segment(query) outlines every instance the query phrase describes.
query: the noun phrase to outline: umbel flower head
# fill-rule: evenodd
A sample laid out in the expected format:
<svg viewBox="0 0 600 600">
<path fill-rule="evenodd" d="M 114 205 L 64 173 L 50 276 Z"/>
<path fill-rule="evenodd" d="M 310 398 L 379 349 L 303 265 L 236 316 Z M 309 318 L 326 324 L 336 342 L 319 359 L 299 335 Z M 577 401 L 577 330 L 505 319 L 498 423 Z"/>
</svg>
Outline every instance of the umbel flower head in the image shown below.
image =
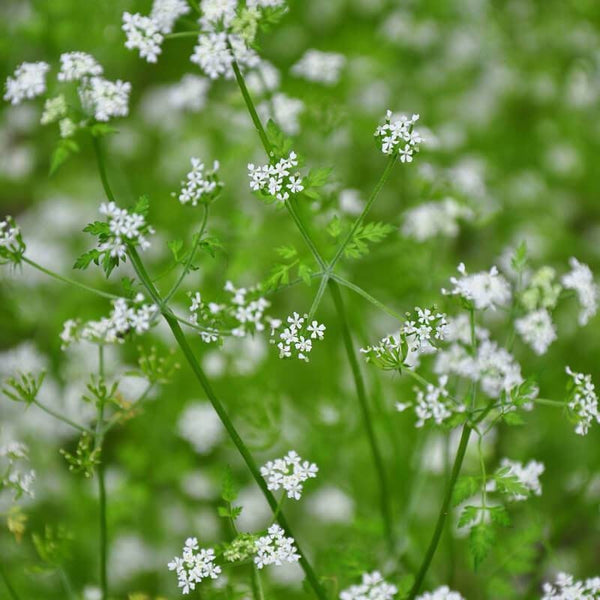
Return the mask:
<svg viewBox="0 0 600 600">
<path fill-rule="evenodd" d="M 340 593 L 339 600 L 391 600 L 397 594 L 398 590 L 396 586 L 385 581 L 379 571 L 375 571 L 371 573 L 364 573 L 360 584 L 351 586 Z"/>
<path fill-rule="evenodd" d="M 182 182 L 182 188 L 178 195 L 178 198 L 181 204 L 190 204 L 195 207 L 200 203 L 207 204 L 214 200 L 218 195 L 224 184 L 218 179 L 218 171 L 220 166 L 218 161 L 214 161 L 211 169 L 207 169 L 202 161 L 197 158 L 191 158 L 192 169 L 187 175 L 186 180 Z"/>
<path fill-rule="evenodd" d="M 318 469 L 316 464 L 303 461 L 297 453 L 292 450 L 285 456 L 272 461 L 267 462 L 261 469 L 261 475 L 266 481 L 269 490 L 274 491 L 282 489 L 287 493 L 287 497 L 300 500 L 303 489 L 303 483 L 309 479 L 317 477 Z"/>
<path fill-rule="evenodd" d="M 286 537 L 283 529 L 278 524 L 274 524 L 269 527 L 266 535 L 257 539 L 255 543 L 255 553 L 254 561 L 259 570 L 269 565 L 281 566 L 285 562 L 290 563 L 297 562 L 300 557 L 294 544 L 294 539 L 290 537 Z"/>
<path fill-rule="evenodd" d="M 175 557 L 168 565 L 168 569 L 176 572 L 178 579 L 178 585 L 182 590 L 182 594 L 188 594 L 196 588 L 196 584 L 207 578 L 213 579 L 217 579 L 221 571 L 221 567 L 214 564 L 215 558 L 215 553 L 212 548 L 204 549 L 199 549 L 198 539 L 194 537 L 186 538 L 181 557 Z"/>
<path fill-rule="evenodd" d="M 45 93 L 46 89 L 46 75 L 51 67 L 45 62 L 40 61 L 31 63 L 27 62 L 22 63 L 16 70 L 13 76 L 7 78 L 4 99 L 15 105 L 19 104 L 25 99 L 32 99 Z"/>
<path fill-rule="evenodd" d="M 577 580 L 571 575 L 563 572 L 559 572 L 554 583 L 544 583 L 542 600 L 598 600 L 600 597 L 600 577 L 595 577 L 584 580 Z"/>
<path fill-rule="evenodd" d="M 600 423 L 600 413 L 598 409 L 598 397 L 590 375 L 572 371 L 567 365 L 566 372 L 572 378 L 569 384 L 568 389 L 570 393 L 567 406 L 572 416 L 576 423 L 575 432 L 579 435 L 586 435 L 594 421 Z"/>
<path fill-rule="evenodd" d="M 276 343 L 276 337 L 280 340 L 277 344 L 279 351 L 279 357 L 283 359 L 288 358 L 296 357 L 308 363 L 308 356 L 313 347 L 313 341 L 318 340 L 323 340 L 326 326 L 314 320 L 309 324 L 308 321 L 308 315 L 300 316 L 296 311 L 293 314 L 287 317 L 287 325 L 280 333 L 279 330 L 282 326 L 281 320 L 271 320 L 271 343 Z"/>
<path fill-rule="evenodd" d="M 377 127 L 375 133 L 375 137 L 380 146 L 383 153 L 390 156 L 398 156 L 401 162 L 405 163 L 409 163 L 413 161 L 414 153 L 419 151 L 420 144 L 423 140 L 418 131 L 414 128 L 414 124 L 419 120 L 419 114 L 414 114 L 409 118 L 403 115 L 398 119 L 392 121 L 392 113 L 389 109 L 386 114 L 385 124 Z"/>
<path fill-rule="evenodd" d="M 276 201 L 283 204 L 293 195 L 297 194 L 303 191 L 305 186 L 300 172 L 294 170 L 298 165 L 298 158 L 295 152 L 291 151 L 287 158 L 281 158 L 276 163 L 272 164 L 256 166 L 252 163 L 248 164 L 248 173 L 250 180 L 250 187 L 252 191 L 257 191 L 272 201 Z"/>
</svg>

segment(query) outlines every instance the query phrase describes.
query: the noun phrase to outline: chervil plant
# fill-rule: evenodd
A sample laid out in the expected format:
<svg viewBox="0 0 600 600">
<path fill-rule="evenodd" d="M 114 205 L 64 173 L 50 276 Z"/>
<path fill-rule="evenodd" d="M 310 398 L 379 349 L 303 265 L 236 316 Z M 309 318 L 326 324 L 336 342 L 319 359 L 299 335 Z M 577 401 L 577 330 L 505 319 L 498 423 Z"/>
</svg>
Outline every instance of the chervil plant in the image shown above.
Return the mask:
<svg viewBox="0 0 600 600">
<path fill-rule="evenodd" d="M 36 116 L 31 131 L 49 172 L 40 186 L 51 198 L 40 215 L 16 202 L 0 221 L 0 262 L 7 306 L 1 367 L 0 504 L 7 528 L 0 531 L 0 577 L 10 598 L 146 599 L 185 596 L 216 599 L 317 598 L 321 600 L 461 600 L 465 598 L 600 598 L 597 557 L 597 443 L 600 415 L 593 368 L 598 345 L 592 336 L 600 295 L 591 266 L 596 252 L 568 238 L 562 251 L 547 243 L 570 230 L 563 222 L 537 238 L 529 229 L 542 214 L 515 216 L 507 198 L 533 203 L 537 179 L 488 185 L 477 161 L 463 147 L 466 128 L 438 116 L 448 107 L 421 89 L 420 78 L 453 94 L 452 73 L 474 51 L 455 22 L 448 68 L 433 66 L 392 94 L 393 70 L 373 66 L 395 64 L 396 43 L 406 52 L 433 47 L 439 29 L 416 8 L 389 12 L 384 3 L 351 3 L 352 36 L 314 34 L 342 6 L 267 0 L 156 0 L 149 5 L 118 1 L 102 19 L 102 43 L 94 51 L 79 32 L 80 51 L 60 37 L 60 47 L 12 64 L 3 95 L 8 107 Z M 565 188 L 556 201 L 561 219 L 575 208 L 561 208 L 578 171 L 561 145 L 549 149 Z M 362 57 L 355 42 L 374 33 L 384 42 L 366 44 Z M 461 118 L 477 122 L 477 98 L 467 99 L 474 112 Z M 79 200 L 61 205 L 62 190 Z M 541 78 L 538 91 L 542 98 L 551 88 Z M 583 97 L 581 81 L 567 93 Z M 508 134 L 501 126 L 488 139 Z M 498 156 L 499 171 L 510 170 Z"/>
</svg>

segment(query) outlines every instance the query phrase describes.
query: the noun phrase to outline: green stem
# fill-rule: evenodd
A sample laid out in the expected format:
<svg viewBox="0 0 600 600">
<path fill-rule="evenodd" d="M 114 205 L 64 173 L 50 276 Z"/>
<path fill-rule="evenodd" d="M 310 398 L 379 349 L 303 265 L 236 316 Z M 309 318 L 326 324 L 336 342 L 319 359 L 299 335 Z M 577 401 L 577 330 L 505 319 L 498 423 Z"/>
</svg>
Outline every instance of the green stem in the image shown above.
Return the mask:
<svg viewBox="0 0 600 600">
<path fill-rule="evenodd" d="M 252 566 L 251 577 L 253 593 L 254 600 L 264 600 L 265 598 L 260 574 L 258 568 L 253 564 Z"/>
<path fill-rule="evenodd" d="M 307 322 L 311 321 L 315 314 L 321 301 L 325 291 L 329 277 L 326 274 L 322 276 L 317 293 L 314 299 L 308 314 Z"/>
<path fill-rule="evenodd" d="M 370 196 L 362 212 L 356 220 L 345 238 L 340 245 L 329 265 L 329 269 L 333 269 L 341 257 L 344 251 L 365 218 L 389 177 L 393 167 L 397 159 L 395 156 L 390 157 L 380 178 Z"/>
<path fill-rule="evenodd" d="M 118 299 L 119 296 L 102 291 L 69 278 L 54 272 L 46 268 L 27 257 L 23 256 L 21 260 L 43 273 L 57 280 L 90 292 L 102 297 L 110 299 Z"/>
<path fill-rule="evenodd" d="M 174 296 L 178 289 L 189 272 L 194 258 L 201 241 L 202 236 L 206 227 L 208 216 L 208 207 L 204 205 L 204 211 L 200 229 L 196 236 L 196 238 L 187 261 L 178 279 L 171 289 L 164 298 L 164 302 L 168 303 L 170 299 Z"/>
<path fill-rule="evenodd" d="M 36 398 L 32 403 L 48 414 L 57 419 L 84 433 L 91 433 L 93 432 L 89 429 L 76 423 L 42 404 Z"/>
<path fill-rule="evenodd" d="M 335 281 L 329 280 L 329 287 L 341 324 L 343 341 L 353 375 L 360 407 L 379 483 L 380 507 L 384 525 L 386 540 L 390 551 L 394 551 L 393 524 L 389 489 L 381 452 L 376 438 L 365 388 L 364 382 L 355 351 L 348 321 L 343 301 L 339 287 Z"/>
<path fill-rule="evenodd" d="M 106 171 L 105 160 L 104 158 L 100 140 L 97 136 L 92 136 L 92 141 L 95 152 L 101 180 L 107 199 L 112 202 L 115 202 L 115 197 L 109 184 Z"/>
<path fill-rule="evenodd" d="M 198 38 L 201 32 L 197 31 L 185 31 L 183 32 L 177 32 L 165 35 L 164 38 L 166 40 L 170 40 L 174 39 L 183 38 L 193 37 Z"/>
<path fill-rule="evenodd" d="M 101 454 L 97 470 L 98 489 L 99 501 L 99 525 L 100 537 L 99 535 L 100 567 L 99 571 L 100 579 L 100 585 L 102 593 L 102 600 L 108 600 L 107 555 L 107 505 L 105 481 L 105 461 L 102 453 L 103 449 L 104 409 L 104 400 L 99 400 L 97 411 L 95 450 L 99 450 Z M 99 378 L 104 381 L 104 350 L 102 344 L 99 347 Z"/>
<path fill-rule="evenodd" d="M 15 589 L 12 585 L 3 567 L 0 563 L 0 575 L 9 593 L 10 597 L 14 600 L 20 600 L 20 596 L 17 593 Z"/>
<path fill-rule="evenodd" d="M 532 400 L 534 401 L 533 402 L 543 405 L 552 406 L 563 408 L 567 407 L 565 402 L 542 398 L 536 398 Z"/>
<path fill-rule="evenodd" d="M 355 284 L 332 272 L 331 277 L 344 286 L 361 296 L 384 312 L 402 322 L 403 317 L 392 309 L 388 307 L 361 288 Z"/>
<path fill-rule="evenodd" d="M 285 202 L 286 209 L 294 221 L 305 242 L 319 266 L 324 272 L 329 272 L 329 268 L 327 266 L 325 261 L 322 257 L 301 218 L 297 212 L 293 202 L 289 200 Z"/>
<path fill-rule="evenodd" d="M 467 423 L 463 427 L 462 434 L 447 488 L 439 514 L 435 529 L 424 559 L 409 595 L 408 600 L 414 600 L 420 589 L 433 559 L 439 543 L 449 511 L 452 498 L 453 491 L 461 469 L 466 452 L 471 432 L 471 428 Z"/>
<path fill-rule="evenodd" d="M 144 267 L 135 248 L 129 247 L 129 255 L 133 266 L 139 278 L 156 304 L 162 307 L 162 313 L 189 365 L 220 419 L 228 434 L 247 466 L 254 479 L 264 495 L 273 512 L 277 511 L 278 502 L 269 489 L 258 468 L 249 450 L 238 433 L 225 408 L 214 392 L 205 374 L 195 356 L 177 320 L 169 308 L 165 306 L 160 295 L 152 283 L 149 276 Z M 321 600 L 326 600 L 326 595 L 311 565 L 301 549 L 298 541 L 291 531 L 285 515 L 280 510 L 277 520 L 288 536 L 293 537 L 300 556 L 299 561 L 309 583 L 317 597 Z"/>
</svg>

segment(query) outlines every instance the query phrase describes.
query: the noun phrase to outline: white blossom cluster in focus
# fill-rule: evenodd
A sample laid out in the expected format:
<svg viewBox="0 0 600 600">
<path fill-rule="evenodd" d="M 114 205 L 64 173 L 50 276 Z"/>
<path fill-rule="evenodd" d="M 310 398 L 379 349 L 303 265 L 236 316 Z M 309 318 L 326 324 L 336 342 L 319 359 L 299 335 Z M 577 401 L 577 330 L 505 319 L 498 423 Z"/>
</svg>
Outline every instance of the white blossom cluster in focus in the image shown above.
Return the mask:
<svg viewBox="0 0 600 600">
<path fill-rule="evenodd" d="M 212 169 L 207 169 L 202 161 L 197 158 L 191 158 L 192 169 L 187 175 L 186 180 L 182 182 L 182 187 L 179 193 L 178 198 L 181 204 L 190 204 L 194 207 L 201 203 L 208 203 L 215 199 L 223 185 L 218 178 L 219 162 L 214 160 Z"/>
<path fill-rule="evenodd" d="M 4 99 L 14 105 L 18 105 L 25 99 L 32 99 L 45 93 L 46 89 L 46 76 L 51 66 L 45 62 L 23 62 L 16 70 L 12 76 L 7 78 L 5 86 L 6 90 Z"/>
<path fill-rule="evenodd" d="M 390 156 L 397 155 L 402 163 L 409 163 L 413 161 L 414 153 L 419 151 L 420 143 L 424 142 L 420 134 L 414 127 L 415 123 L 419 120 L 419 114 L 414 114 L 409 118 L 403 115 L 398 119 L 392 121 L 393 116 L 392 112 L 388 109 L 384 124 L 377 127 L 374 135 L 380 146 L 383 153 Z"/>
<path fill-rule="evenodd" d="M 283 529 L 278 524 L 274 524 L 269 527 L 266 535 L 258 538 L 255 543 L 255 553 L 254 562 L 259 569 L 269 565 L 273 565 L 280 566 L 284 563 L 293 563 L 298 561 L 300 557 L 294 544 L 294 539 L 290 537 L 286 537 Z"/>
<path fill-rule="evenodd" d="M 283 324 L 280 320 L 271 319 L 271 343 L 276 344 L 279 351 L 279 357 L 283 359 L 292 358 L 297 358 L 306 362 L 310 361 L 308 357 L 313 348 L 313 342 L 323 340 L 326 328 L 326 326 L 315 320 L 308 322 L 308 315 L 300 316 L 296 311 L 293 314 L 287 317 L 287 323 Z"/>
<path fill-rule="evenodd" d="M 161 47 L 164 37 L 160 30 L 158 23 L 150 17 L 143 16 L 138 13 L 132 14 L 126 11 L 123 15 L 123 22 L 122 29 L 126 33 L 127 39 L 125 45 L 127 49 L 138 49 L 141 57 L 152 63 L 157 62 L 157 57 L 162 51 Z"/>
<path fill-rule="evenodd" d="M 286 493 L 288 498 L 299 500 L 301 497 L 303 489 L 303 483 L 309 479 L 317 477 L 318 469 L 316 464 L 303 460 L 295 451 L 291 451 L 285 456 L 266 463 L 260 470 L 262 477 L 266 480 L 269 491 L 277 491 L 282 488 Z"/>
<path fill-rule="evenodd" d="M 250 186 L 251 190 L 260 192 L 283 204 L 292 195 L 304 191 L 304 185 L 301 173 L 292 170 L 299 165 L 296 153 L 292 151 L 287 158 L 283 158 L 279 160 L 274 164 L 259 166 L 252 164 L 248 164 L 248 173 L 250 180 Z"/>
<path fill-rule="evenodd" d="M 385 580 L 379 571 L 375 571 L 370 573 L 363 573 L 361 584 L 353 585 L 339 593 L 339 600 L 391 600 L 397 594 L 398 590 L 396 586 L 385 581 Z"/>
<path fill-rule="evenodd" d="M 221 567 L 214 564 L 215 558 L 215 553 L 213 549 L 199 549 L 197 537 L 186 538 L 181 557 L 175 557 L 172 561 L 168 563 L 168 569 L 176 572 L 178 579 L 178 585 L 181 589 L 183 594 L 188 594 L 196 588 L 196 584 L 207 578 L 213 579 L 217 579 L 221 572 Z"/>
<path fill-rule="evenodd" d="M 493 310 L 498 307 L 505 306 L 511 301 L 511 289 L 509 284 L 505 278 L 500 274 L 495 266 L 491 268 L 489 272 L 484 271 L 470 275 L 467 272 L 464 263 L 460 263 L 458 269 L 460 277 L 451 277 L 450 280 L 454 287 L 450 290 L 442 289 L 442 293 L 446 295 L 457 295 L 473 303 L 474 308 L 478 310 L 483 310 L 489 308 Z"/>
</svg>

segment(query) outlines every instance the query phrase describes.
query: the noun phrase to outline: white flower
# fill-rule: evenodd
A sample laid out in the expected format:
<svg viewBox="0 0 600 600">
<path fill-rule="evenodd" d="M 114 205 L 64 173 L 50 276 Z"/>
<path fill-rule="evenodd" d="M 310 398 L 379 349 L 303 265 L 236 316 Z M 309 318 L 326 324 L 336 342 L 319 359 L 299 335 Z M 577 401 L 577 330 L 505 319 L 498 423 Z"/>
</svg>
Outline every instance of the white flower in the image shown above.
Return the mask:
<svg viewBox="0 0 600 600">
<path fill-rule="evenodd" d="M 182 594 L 189 594 L 189 592 L 195 590 L 196 584 L 207 578 L 217 579 L 221 571 L 221 567 L 214 564 L 215 558 L 215 551 L 211 548 L 199 550 L 198 539 L 194 537 L 186 539 L 181 557 L 176 557 L 167 565 L 169 570 L 176 571 L 178 578 L 178 585 L 182 590 Z"/>
<path fill-rule="evenodd" d="M 283 203 L 289 196 L 288 192 L 294 194 L 301 192 L 304 188 L 303 180 L 299 172 L 292 174 L 292 168 L 297 166 L 298 162 L 296 153 L 292 151 L 287 158 L 283 158 L 272 164 L 257 167 L 253 164 L 248 164 L 248 173 L 250 180 L 250 187 L 252 191 L 260 191 Z"/>
<path fill-rule="evenodd" d="M 461 275 L 461 278 L 451 277 L 450 280 L 454 287 L 449 291 L 442 288 L 442 293 L 446 295 L 458 295 L 473 302 L 474 307 L 479 310 L 483 310 L 487 308 L 495 309 L 498 306 L 505 306 L 510 302 L 511 296 L 511 292 L 510 285 L 503 276 L 499 274 L 495 266 L 491 268 L 489 272 L 479 272 L 468 276 L 464 263 L 460 263 L 458 270 Z"/>
<path fill-rule="evenodd" d="M 158 55 L 161 53 L 161 45 L 163 41 L 163 36 L 160 32 L 158 24 L 152 18 L 143 16 L 138 13 L 132 14 L 126 11 L 123 15 L 123 21 L 122 30 L 126 33 L 127 39 L 125 46 L 129 49 L 138 49 L 141 57 L 152 63 L 156 63 Z"/>
<path fill-rule="evenodd" d="M 427 202 L 405 212 L 402 230 L 403 235 L 415 239 L 420 242 L 437 236 L 450 237 L 455 237 L 459 232 L 458 219 L 471 220 L 474 212 L 469 208 L 460 204 L 452 198 L 447 198 L 442 201 L 436 202 Z"/>
<path fill-rule="evenodd" d="M 64 96 L 62 95 L 47 99 L 44 105 L 44 108 L 40 122 L 43 126 L 59 120 L 67 114 L 67 104 Z"/>
<path fill-rule="evenodd" d="M 339 81 L 342 70 L 346 63 L 346 58 L 342 54 L 322 52 L 315 49 L 308 49 L 297 63 L 292 67 L 291 72 L 295 75 L 304 79 L 328 85 L 334 85 Z"/>
<path fill-rule="evenodd" d="M 200 202 L 204 202 L 209 201 L 215 198 L 218 192 L 224 185 L 219 181 L 217 173 L 220 165 L 218 161 L 213 162 L 212 170 L 205 169 L 205 165 L 197 158 L 191 158 L 192 169 L 187 175 L 186 181 L 182 182 L 182 188 L 178 196 L 179 201 L 183 204 L 190 204 L 195 207 Z"/>
<path fill-rule="evenodd" d="M 383 578 L 380 572 L 376 571 L 370 573 L 363 573 L 361 584 L 351 586 L 340 593 L 339 600 L 391 600 L 398 592 L 397 588 L 392 584 L 387 583 Z"/>
<path fill-rule="evenodd" d="M 58 80 L 63 82 L 74 81 L 78 81 L 86 77 L 97 77 L 102 75 L 103 71 L 102 66 L 89 54 L 84 52 L 76 51 L 74 52 L 64 53 L 60 56 L 61 68 L 58 74 Z"/>
<path fill-rule="evenodd" d="M 246 4 L 248 8 L 252 9 L 253 8 L 276 8 L 284 6 L 286 0 L 246 0 Z"/>
<path fill-rule="evenodd" d="M 500 463 L 501 467 L 509 469 L 508 475 L 514 476 L 529 492 L 538 496 L 542 495 L 542 487 L 539 478 L 544 472 L 545 468 L 543 464 L 534 460 L 530 461 L 525 465 L 518 461 L 514 461 L 507 458 L 503 458 Z M 516 501 L 526 500 L 527 496 L 521 494 L 515 494 L 512 499 Z"/>
<path fill-rule="evenodd" d="M 590 375 L 572 371 L 569 367 L 566 367 L 566 373 L 572 377 L 572 388 L 568 404 L 569 409 L 577 421 L 575 432 L 579 435 L 586 435 L 590 427 L 594 421 L 600 423 L 600 413 L 598 409 L 598 397 Z"/>
<path fill-rule="evenodd" d="M 314 319 L 308 327 L 307 325 L 307 331 L 310 332 L 311 339 L 317 339 L 322 340 L 324 337 L 324 333 L 326 329 L 325 324 L 320 324 Z"/>
<path fill-rule="evenodd" d="M 300 557 L 294 544 L 293 538 L 289 537 L 285 537 L 285 532 L 279 525 L 274 524 L 269 527 L 267 534 L 257 539 L 255 543 L 255 550 L 256 554 L 254 561 L 258 568 L 261 569 L 268 565 L 275 565 L 279 566 L 286 562 L 291 563 L 297 562 Z"/>
<path fill-rule="evenodd" d="M 190 13 L 190 7 L 185 0 L 154 0 L 151 12 L 150 17 L 156 24 L 159 30 L 163 34 L 167 34 L 171 32 L 177 19 L 181 16 Z"/>
<path fill-rule="evenodd" d="M 23 494 L 34 498 L 33 484 L 37 474 L 32 470 L 25 471 L 21 470 L 21 463 L 28 460 L 28 448 L 25 444 L 15 441 L 11 441 L 1 446 L 0 451 L 0 462 L 0 491 L 6 488 L 12 490 L 15 500 L 19 499 Z"/>
<path fill-rule="evenodd" d="M 542 600 L 598 600 L 600 597 L 600 576 L 583 580 L 575 580 L 573 576 L 564 572 L 560 572 L 557 576 L 555 583 L 544 583 Z"/>
<path fill-rule="evenodd" d="M 79 90 L 80 97 L 85 110 L 91 112 L 96 120 L 101 121 L 108 121 L 113 117 L 120 117 L 127 116 L 129 111 L 128 105 L 131 88 L 131 84 L 120 80 L 113 82 L 107 80 L 99 77 L 92 77 L 90 80 L 85 82 Z"/>
<path fill-rule="evenodd" d="M 203 15 L 199 21 L 203 30 L 214 30 L 215 26 L 221 25 L 227 29 L 230 27 L 236 15 L 238 0 L 202 0 L 200 7 Z"/>
<path fill-rule="evenodd" d="M 416 600 L 465 600 L 461 594 L 457 592 L 453 591 L 447 586 L 442 586 L 431 592 L 427 592 L 417 597 Z"/>
<path fill-rule="evenodd" d="M 410 119 L 403 115 L 398 120 L 392 121 L 392 112 L 388 109 L 384 124 L 378 127 L 374 134 L 380 145 L 383 153 L 387 155 L 399 155 L 400 160 L 404 163 L 413 161 L 413 153 L 419 151 L 419 144 L 423 141 L 419 133 L 413 128 L 420 116 L 414 113 Z"/>
<path fill-rule="evenodd" d="M 287 317 L 287 326 L 280 332 L 281 322 L 275 323 L 272 319 L 271 343 L 276 343 L 279 350 L 279 358 L 289 358 L 294 356 L 304 361 L 308 362 L 308 354 L 312 351 L 313 345 L 312 340 L 322 340 L 326 329 L 325 325 L 321 324 L 314 320 L 307 326 L 307 315 L 301 317 L 296 311 L 292 315 Z M 276 342 L 277 336 L 280 341 Z"/>
<path fill-rule="evenodd" d="M 0 222 L 0 265 L 7 263 L 19 264 L 26 248 L 21 236 L 21 232 L 19 228 L 12 217 L 8 216 Z"/>
<path fill-rule="evenodd" d="M 526 343 L 530 345 L 537 355 L 541 355 L 545 353 L 550 345 L 557 337 L 555 328 L 552 322 L 550 315 L 546 309 L 538 309 L 515 321 L 516 330 Z"/>
<path fill-rule="evenodd" d="M 594 283 L 593 275 L 589 267 L 585 264 L 579 262 L 576 258 L 572 257 L 569 262 L 571 266 L 571 271 L 563 276 L 561 280 L 564 287 L 575 291 L 582 309 L 578 320 L 580 325 L 586 325 L 590 318 L 596 314 L 600 295 L 600 288 Z"/>
<path fill-rule="evenodd" d="M 5 86 L 6 90 L 4 99 L 10 102 L 14 105 L 20 104 L 24 99 L 31 99 L 41 95 L 46 91 L 46 75 L 50 67 L 47 63 L 41 61 L 32 63 L 24 62 L 17 68 L 12 77 L 7 78 Z"/>
<path fill-rule="evenodd" d="M 494 341 L 484 340 L 479 346 L 471 378 L 478 380 L 483 391 L 489 396 L 493 398 L 499 397 L 502 392 L 509 392 L 515 387 L 523 383 L 520 366 L 506 349 L 499 347 Z"/>
<path fill-rule="evenodd" d="M 267 462 L 261 469 L 261 474 L 266 481 L 269 490 L 274 491 L 282 489 L 287 493 L 288 498 L 300 500 L 303 489 L 303 483 L 309 479 L 317 476 L 318 468 L 316 464 L 303 461 L 295 451 L 290 451 L 287 455 L 282 458 Z"/>
<path fill-rule="evenodd" d="M 235 76 L 231 65 L 234 57 L 240 68 L 256 66 L 259 62 L 259 58 L 253 50 L 247 48 L 242 38 L 235 34 L 228 35 L 224 32 L 210 32 L 199 36 L 198 41 L 190 60 L 197 65 L 212 79 L 216 79 L 222 76 L 230 80 Z M 233 56 L 227 45 L 228 39 L 233 50 Z"/>
<path fill-rule="evenodd" d="M 442 375 L 439 379 L 439 386 L 428 383 L 425 391 L 419 388 L 415 388 L 417 396 L 414 406 L 415 415 L 419 418 L 415 426 L 419 428 L 423 426 L 427 420 L 432 419 L 438 426 L 457 412 L 464 412 L 465 408 L 464 405 L 454 403 L 450 398 L 446 387 L 448 380 L 447 375 Z M 396 407 L 398 411 L 402 412 L 409 406 L 408 404 L 398 403 Z"/>
</svg>

